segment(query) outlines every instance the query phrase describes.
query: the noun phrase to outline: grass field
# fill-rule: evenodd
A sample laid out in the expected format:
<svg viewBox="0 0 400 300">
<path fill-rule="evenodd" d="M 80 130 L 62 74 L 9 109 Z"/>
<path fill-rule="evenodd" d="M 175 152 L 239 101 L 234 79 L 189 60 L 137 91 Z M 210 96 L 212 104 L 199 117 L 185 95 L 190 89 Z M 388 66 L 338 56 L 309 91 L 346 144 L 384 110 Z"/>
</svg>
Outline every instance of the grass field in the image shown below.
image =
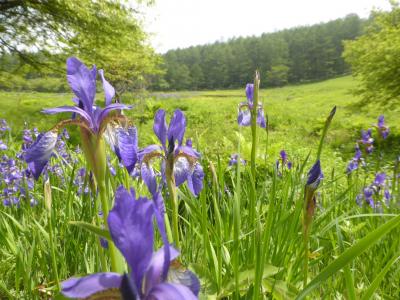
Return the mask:
<svg viewBox="0 0 400 300">
<path fill-rule="evenodd" d="M 328 137 L 328 143 L 330 147 L 324 155 L 327 164 L 343 166 L 346 161 L 353 153 L 354 141 L 359 138 L 361 129 L 367 129 L 374 123 L 380 114 L 384 114 L 393 134 L 386 142 L 385 147 L 399 149 L 398 135 L 400 127 L 397 121 L 400 114 L 400 105 L 390 109 L 380 106 L 378 101 L 365 106 L 352 92 L 356 83 L 351 77 L 342 77 L 324 82 L 262 90 L 261 95 L 269 121 L 269 154 L 273 161 L 281 149 L 286 149 L 293 157 L 305 157 L 312 146 L 318 142 L 318 134 L 322 127 L 325 116 L 335 104 L 339 108 Z M 124 95 L 123 102 L 134 104 L 134 109 L 126 113 L 139 129 L 140 141 L 147 145 L 154 138 L 152 134 L 152 122 L 154 113 L 159 107 L 171 112 L 177 108 L 184 110 L 188 120 L 188 135 L 202 145 L 202 152 L 208 155 L 228 155 L 235 152 L 239 133 L 242 137 L 243 145 L 250 140 L 250 129 L 244 128 L 239 132 L 236 120 L 238 103 L 245 101 L 244 90 L 228 90 L 224 91 L 184 92 L 146 94 L 136 99 L 131 95 Z M 17 132 L 22 129 L 25 121 L 30 126 L 34 125 L 41 130 L 49 129 L 58 117 L 44 116 L 40 111 L 45 108 L 71 104 L 72 94 L 24 93 L 4 93 L 0 94 L 0 118 L 6 119 Z M 243 147 L 245 157 L 249 155 L 250 144 Z M 261 134 L 261 139 L 265 140 L 266 135 Z M 102 101 L 100 95 L 97 100 Z"/>
<path fill-rule="evenodd" d="M 269 120 L 269 132 L 259 129 L 255 181 L 250 166 L 228 167 L 229 154 L 240 152 L 246 160 L 251 160 L 251 129 L 237 126 L 237 105 L 246 100 L 244 90 L 160 93 L 137 96 L 124 95 L 123 102 L 133 104 L 134 108 L 126 114 L 138 128 L 140 148 L 157 141 L 152 129 L 154 113 L 159 108 L 165 109 L 169 118 L 177 107 L 184 111 L 187 121 L 186 138 L 193 138 L 193 146 L 202 153 L 201 163 L 205 172 L 204 187 L 198 197 L 193 196 L 185 184 L 178 189 L 179 211 L 180 262 L 197 274 L 201 283 L 200 299 L 302 299 L 308 295 L 315 299 L 398 299 L 400 282 L 399 258 L 400 254 L 400 204 L 399 166 L 394 160 L 400 154 L 399 124 L 400 106 L 386 109 L 377 102 L 366 105 L 350 93 L 356 83 L 350 76 L 324 82 L 262 90 L 261 98 Z M 70 94 L 24 93 L 10 93 L 0 92 L 0 117 L 7 120 L 13 131 L 0 137 L 8 146 L 0 160 L 0 189 L 18 186 L 16 204 L 0 206 L 0 298 L 32 299 L 63 298 L 59 293 L 58 281 L 74 276 L 82 276 L 110 268 L 109 251 L 101 248 L 97 236 L 82 226 L 74 226 L 70 222 L 77 221 L 100 225 L 98 195 L 81 191 L 91 183 L 88 172 L 80 176 L 79 170 L 87 167 L 84 156 L 74 150 L 79 138 L 77 132 L 71 131 L 73 136 L 51 161 L 50 170 L 46 176 L 51 184 L 52 204 L 50 210 L 44 200 L 43 175 L 34 185 L 31 177 L 25 181 L 13 175 L 26 167 L 25 162 L 14 157 L 21 147 L 21 131 L 25 126 L 47 130 L 66 116 L 45 116 L 39 112 L 43 108 L 72 104 Z M 324 179 L 315 194 L 316 207 L 309 239 L 304 245 L 302 219 L 307 172 L 316 159 L 317 149 L 326 118 L 335 104 L 337 111 L 327 135 L 321 158 Z M 384 141 L 376 138 L 374 154 L 365 157 L 366 165 L 346 177 L 345 172 L 361 130 L 371 128 L 381 114 L 385 114 L 385 121 L 390 127 L 390 134 Z M 111 208 L 117 186 L 134 187 L 138 194 L 150 195 L 143 181 L 132 177 L 119 165 L 115 156 L 108 150 L 115 173 L 108 171 L 104 193 Z M 357 206 L 356 197 L 382 172 L 386 173 L 385 183 L 375 187 L 373 198 L 378 205 L 373 207 L 363 202 Z M 286 150 L 294 168 L 276 169 L 275 163 L 282 149 Z M 174 211 L 170 194 L 164 188 L 163 192 L 168 216 Z M 390 199 L 385 201 L 384 191 L 390 192 Z"/>
</svg>

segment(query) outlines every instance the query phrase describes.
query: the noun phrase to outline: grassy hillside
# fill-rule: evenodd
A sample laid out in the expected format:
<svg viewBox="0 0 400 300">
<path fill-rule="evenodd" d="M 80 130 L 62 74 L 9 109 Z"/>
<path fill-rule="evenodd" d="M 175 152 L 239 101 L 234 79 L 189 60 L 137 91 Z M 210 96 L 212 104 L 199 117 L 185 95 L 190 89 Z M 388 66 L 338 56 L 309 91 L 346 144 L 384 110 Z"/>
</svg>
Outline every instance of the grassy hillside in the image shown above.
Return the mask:
<svg viewBox="0 0 400 300">
<path fill-rule="evenodd" d="M 286 149 L 292 157 L 305 157 L 310 149 L 314 149 L 326 115 L 335 104 L 338 108 L 337 113 L 328 136 L 328 142 L 331 147 L 326 149 L 324 160 L 326 164 L 332 165 L 336 164 L 343 165 L 348 158 L 353 153 L 354 141 L 359 138 L 360 130 L 370 128 L 380 114 L 384 114 L 392 133 L 384 146 L 391 149 L 399 147 L 398 137 L 399 127 L 396 120 L 400 114 L 400 106 L 387 110 L 379 106 L 379 101 L 364 106 L 351 92 L 357 82 L 350 77 L 343 77 L 322 82 L 262 90 L 261 98 L 269 118 L 269 158 L 273 162 L 281 149 Z M 245 157 L 249 157 L 250 151 L 250 132 L 250 128 L 239 128 L 236 121 L 238 104 L 246 100 L 244 90 L 225 90 L 194 92 L 189 91 L 183 92 L 155 93 L 135 97 L 129 94 L 124 95 L 124 102 L 134 104 L 134 109 L 127 113 L 139 128 L 140 142 L 143 146 L 153 140 L 152 123 L 154 112 L 161 107 L 170 112 L 177 108 L 184 110 L 188 121 L 188 135 L 199 144 L 197 148 L 209 155 L 221 155 L 225 157 L 236 151 L 238 138 L 240 136 Z M 26 93 L 1 92 L 0 117 L 7 119 L 14 129 L 22 129 L 25 121 L 30 127 L 34 125 L 43 130 L 50 128 L 60 116 L 44 118 L 40 112 L 42 108 L 71 104 L 72 94 Z M 262 132 L 259 136 L 263 144 L 266 139 L 266 133 Z M 263 160 L 264 154 L 259 152 L 259 158 Z"/>
</svg>

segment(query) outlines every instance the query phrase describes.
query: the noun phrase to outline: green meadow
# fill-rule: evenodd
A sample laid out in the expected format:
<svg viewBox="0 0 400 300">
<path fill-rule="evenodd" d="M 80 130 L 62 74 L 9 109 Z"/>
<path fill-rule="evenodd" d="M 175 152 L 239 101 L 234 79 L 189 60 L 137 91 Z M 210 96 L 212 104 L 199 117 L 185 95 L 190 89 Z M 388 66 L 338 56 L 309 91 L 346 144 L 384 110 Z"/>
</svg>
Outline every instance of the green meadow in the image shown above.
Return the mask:
<svg viewBox="0 0 400 300">
<path fill-rule="evenodd" d="M 400 256 L 399 167 L 394 161 L 399 152 L 400 106 L 385 108 L 377 101 L 365 105 L 352 91 L 357 83 L 352 77 L 343 77 L 321 82 L 262 90 L 260 95 L 268 120 L 268 130 L 258 128 L 255 183 L 249 165 L 228 166 L 230 155 L 237 152 L 248 161 L 251 156 L 251 129 L 237 126 L 237 105 L 246 99 L 244 90 L 193 91 L 159 93 L 124 94 L 121 102 L 133 104 L 133 109 L 124 113 L 138 129 L 140 148 L 157 142 L 152 130 L 154 114 L 159 108 L 165 109 L 169 118 L 177 107 L 184 111 L 187 121 L 186 138 L 192 138 L 194 147 L 201 153 L 201 163 L 205 172 L 204 187 L 199 196 L 194 198 L 185 184 L 178 189 L 179 208 L 180 265 L 196 273 L 201 283 L 199 299 L 398 299 L 400 282 L 398 260 Z M 49 172 L 48 177 L 51 184 L 51 196 L 44 197 L 44 181 L 41 177 L 30 192 L 39 204 L 32 207 L 24 200 L 19 205 L 1 206 L 0 214 L 0 299 L 65 299 L 59 293 L 59 282 L 70 277 L 91 274 L 109 267 L 108 252 L 99 246 L 99 236 L 105 236 L 103 231 L 94 229 L 94 224 L 99 225 L 96 197 L 88 193 L 79 193 L 74 181 L 80 168 L 87 166 L 84 157 L 74 150 L 79 141 L 78 134 L 71 128 L 71 139 L 66 142 L 71 161 L 63 164 L 59 154 L 52 158 L 51 166 L 58 165 L 59 172 Z M 71 104 L 72 94 L 28 93 L 0 92 L 0 119 L 5 118 L 12 129 L 10 135 L 2 138 L 10 146 L 3 152 L 11 157 L 20 150 L 22 129 L 36 127 L 42 131 L 48 130 L 66 116 L 43 116 L 40 109 Z M 327 134 L 321 158 L 324 177 L 315 195 L 316 207 L 307 247 L 303 245 L 302 220 L 307 172 L 315 161 L 326 118 L 334 105 L 338 108 Z M 381 113 L 390 127 L 389 138 L 376 142 L 376 149 L 366 160 L 368 164 L 346 177 L 346 166 L 354 153 L 354 147 L 362 129 L 371 128 Z M 113 202 L 115 188 L 121 184 L 135 188 L 138 194 L 150 195 L 143 182 L 130 176 L 119 164 L 109 149 L 110 165 L 117 171 L 113 175 L 107 174 L 106 193 L 110 208 Z M 381 192 L 375 200 L 381 204 L 378 209 L 363 203 L 357 205 L 356 198 L 374 178 L 377 172 L 387 172 L 392 201 L 385 204 Z M 294 167 L 276 169 L 275 164 L 283 148 Z M 168 217 L 172 210 L 170 195 L 163 191 Z M 103 103 L 102 94 L 97 94 L 98 104 Z M 91 183 L 87 174 L 83 183 Z M 158 236 L 157 245 L 162 246 Z"/>
<path fill-rule="evenodd" d="M 399 133 L 400 126 L 397 120 L 400 114 L 400 106 L 384 107 L 378 102 L 365 104 L 351 93 L 357 83 L 352 77 L 347 76 L 321 82 L 261 90 L 261 98 L 268 116 L 269 126 L 268 158 L 274 161 L 280 150 L 285 149 L 292 157 L 300 159 L 308 154 L 310 147 L 317 144 L 326 114 L 336 104 L 337 113 L 327 138 L 328 147 L 324 153 L 325 164 L 344 167 L 353 152 L 355 141 L 360 138 L 360 129 L 368 129 L 376 122 L 379 115 L 384 114 L 393 134 L 383 145 L 389 149 L 400 148 L 399 143 L 393 136 Z M 142 146 L 154 141 L 152 130 L 153 115 L 158 108 L 162 108 L 171 113 L 178 108 L 184 111 L 187 117 L 188 127 L 187 134 L 196 142 L 203 153 L 207 155 L 226 157 L 236 151 L 238 139 L 242 142 L 242 150 L 245 158 L 250 156 L 250 130 L 246 128 L 239 128 L 236 123 L 238 104 L 246 100 L 244 90 L 231 90 L 142 93 L 138 95 L 124 94 L 122 102 L 134 105 L 133 110 L 125 112 L 138 128 Z M 26 93 L 0 92 L 0 117 L 8 120 L 17 135 L 26 123 L 30 128 L 34 126 L 41 130 L 48 130 L 57 120 L 61 120 L 65 116 L 43 116 L 41 109 L 64 105 L 71 105 L 72 94 Z M 267 132 L 259 134 L 260 143 L 266 143 Z M 260 152 L 259 159 L 264 160 L 265 154 Z M 102 104 L 101 93 L 96 100 Z"/>
</svg>

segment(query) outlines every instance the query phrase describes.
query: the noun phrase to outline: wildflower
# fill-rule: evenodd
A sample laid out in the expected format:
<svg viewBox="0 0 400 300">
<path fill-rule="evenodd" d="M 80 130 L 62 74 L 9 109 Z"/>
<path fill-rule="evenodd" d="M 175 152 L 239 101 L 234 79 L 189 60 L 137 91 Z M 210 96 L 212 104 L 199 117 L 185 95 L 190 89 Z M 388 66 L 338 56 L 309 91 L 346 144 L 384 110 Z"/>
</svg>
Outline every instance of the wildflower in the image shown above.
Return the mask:
<svg viewBox="0 0 400 300">
<path fill-rule="evenodd" d="M 315 191 L 316 191 L 323 177 L 323 174 L 321 170 L 320 162 L 318 159 L 309 171 L 305 188 L 303 220 L 304 232 L 308 235 L 309 228 L 311 224 L 315 209 L 316 205 Z"/>
<path fill-rule="evenodd" d="M 237 165 L 238 161 L 240 160 L 240 161 L 242 165 L 246 165 L 246 160 L 245 160 L 241 158 L 239 158 L 239 154 L 232 154 L 230 159 L 228 165 L 231 166 Z"/>
<path fill-rule="evenodd" d="M 0 119 L 0 132 L 2 132 L 9 131 L 10 129 L 10 128 L 7 123 L 5 119 Z"/>
<path fill-rule="evenodd" d="M 254 84 L 247 84 L 246 87 L 246 92 L 247 102 L 243 102 L 239 104 L 239 109 L 237 121 L 240 126 L 250 126 L 251 124 L 252 112 L 255 104 L 256 106 L 257 104 L 257 110 L 256 123 L 262 128 L 266 128 L 266 121 L 264 112 L 263 107 L 261 103 L 254 103 Z"/>
<path fill-rule="evenodd" d="M 7 150 L 8 148 L 6 144 L 1 140 L 0 141 L 0 150 Z"/>
<path fill-rule="evenodd" d="M 116 297 L 128 299 L 196 299 L 199 291 L 199 283 L 194 274 L 189 271 L 183 274 L 186 285 L 179 282 L 166 282 L 170 269 L 171 262 L 179 255 L 178 251 L 169 245 L 166 237 L 164 220 L 159 210 L 159 202 L 152 201 L 142 197 L 136 199 L 133 188 L 130 193 L 121 186 L 117 189 L 114 208 L 109 212 L 108 223 L 112 239 L 125 258 L 131 270 L 129 274 L 122 274 L 110 272 L 93 274 L 82 278 L 70 278 L 62 283 L 62 294 L 67 297 L 80 299 L 98 295 L 107 295 L 111 298 Z M 163 247 L 153 254 L 153 247 L 154 241 L 153 222 L 154 216 L 164 243 Z"/>
<path fill-rule="evenodd" d="M 110 112 L 116 110 L 127 109 L 131 107 L 117 103 L 111 104 L 112 99 L 115 95 L 115 91 L 112 87 L 105 79 L 102 70 L 99 71 L 103 84 L 103 89 L 105 92 L 105 107 L 103 108 L 94 105 L 96 90 L 96 75 L 97 71 L 95 66 L 90 70 L 80 61 L 76 58 L 72 57 L 67 59 L 67 79 L 70 86 L 76 97 L 73 100 L 77 106 L 65 106 L 44 110 L 43 113 L 52 114 L 71 112 L 80 117 L 77 119 L 70 119 L 62 121 L 49 131 L 37 137 L 37 141 L 26 152 L 25 158 L 30 166 L 35 166 L 32 170 L 36 179 L 39 177 L 53 150 L 57 139 L 59 129 L 67 125 L 76 125 L 80 127 L 81 136 L 81 140 L 85 156 L 95 176 L 97 181 L 104 181 L 106 162 L 104 144 L 102 136 L 108 124 L 113 121 L 123 118 L 120 115 L 116 116 L 110 116 Z"/>
<path fill-rule="evenodd" d="M 385 123 L 383 114 L 378 117 L 378 123 L 375 125 L 374 125 L 377 129 L 380 135 L 383 139 L 386 139 L 389 133 L 389 128 Z"/>
<path fill-rule="evenodd" d="M 280 160 L 279 158 L 276 162 L 276 167 L 278 171 L 279 169 L 280 164 L 282 164 L 282 170 L 283 172 L 283 168 L 286 166 L 289 171 L 292 167 L 292 162 L 288 161 L 288 159 L 287 154 L 285 150 L 281 150 L 280 153 Z"/>
<path fill-rule="evenodd" d="M 151 168 L 150 162 L 153 158 L 158 157 L 162 159 L 162 175 L 165 180 L 173 180 L 175 185 L 179 186 L 187 181 L 189 189 L 196 197 L 203 188 L 203 183 L 204 173 L 202 167 L 198 162 L 200 155 L 191 145 L 191 140 L 187 141 L 186 145 L 183 145 L 183 140 L 186 127 L 186 120 L 184 115 L 181 110 L 177 109 L 174 113 L 167 130 L 164 110 L 158 110 L 155 116 L 153 130 L 162 145 L 151 145 L 139 151 L 138 155 L 142 170 L 146 168 Z"/>
<path fill-rule="evenodd" d="M 355 154 L 351 161 L 349 163 L 347 167 L 346 172 L 348 174 L 352 173 L 354 170 L 358 169 L 358 168 L 360 164 L 364 165 L 365 164 L 364 161 L 362 157 L 362 153 L 360 149 L 358 143 L 355 148 Z"/>
<path fill-rule="evenodd" d="M 362 130 L 361 133 L 361 140 L 357 141 L 363 145 L 366 153 L 369 154 L 373 151 L 374 146 L 373 145 L 374 140 L 372 137 L 372 131 L 373 130 L 369 129 L 366 131 Z"/>
<path fill-rule="evenodd" d="M 368 186 L 363 188 L 363 192 L 356 196 L 356 201 L 359 206 L 362 206 L 363 200 L 373 208 L 377 208 L 379 203 L 381 207 L 380 199 L 384 200 L 386 205 L 389 206 L 391 197 L 387 180 L 387 177 L 385 173 L 381 172 L 376 174 L 374 181 Z"/>
</svg>

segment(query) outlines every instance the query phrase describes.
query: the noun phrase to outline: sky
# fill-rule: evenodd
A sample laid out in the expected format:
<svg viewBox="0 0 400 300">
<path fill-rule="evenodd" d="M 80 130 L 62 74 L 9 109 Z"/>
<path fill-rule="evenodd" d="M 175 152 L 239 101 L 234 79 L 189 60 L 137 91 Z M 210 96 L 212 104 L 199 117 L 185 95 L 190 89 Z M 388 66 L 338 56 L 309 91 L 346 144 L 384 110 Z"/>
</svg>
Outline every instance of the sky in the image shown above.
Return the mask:
<svg viewBox="0 0 400 300">
<path fill-rule="evenodd" d="M 170 49 L 183 48 L 191 46 L 212 43 L 218 40 L 223 41 L 233 37 L 259 35 L 265 32 L 272 32 L 287 28 L 304 25 L 310 25 L 343 17 L 351 13 L 356 13 L 361 17 L 367 18 L 373 8 L 387 10 L 391 8 L 388 0 L 157 0 L 154 5 L 144 9 L 145 30 L 151 35 L 150 40 L 157 52 L 164 53 Z"/>
</svg>

